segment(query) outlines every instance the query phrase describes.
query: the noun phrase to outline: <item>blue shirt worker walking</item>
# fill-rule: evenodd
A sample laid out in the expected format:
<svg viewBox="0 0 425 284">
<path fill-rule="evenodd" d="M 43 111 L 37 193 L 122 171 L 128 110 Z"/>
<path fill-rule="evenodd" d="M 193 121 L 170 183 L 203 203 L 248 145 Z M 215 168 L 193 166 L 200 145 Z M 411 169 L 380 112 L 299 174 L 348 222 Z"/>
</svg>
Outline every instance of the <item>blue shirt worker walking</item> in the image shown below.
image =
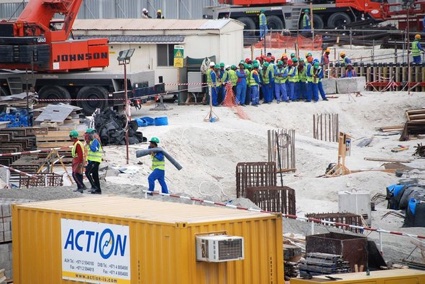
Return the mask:
<svg viewBox="0 0 425 284">
<path fill-rule="evenodd" d="M 421 46 L 420 42 L 419 41 L 421 38 L 420 34 L 416 34 L 415 36 L 415 40 L 412 42 L 411 47 L 411 53 L 413 58 L 413 62 L 417 64 L 420 64 L 421 62 L 421 52 L 424 52 L 424 50 Z"/>
<path fill-rule="evenodd" d="M 263 8 L 260 12 L 259 19 L 260 36 L 260 40 L 264 39 L 267 33 L 267 19 L 265 15 L 265 11 Z"/>
<path fill-rule="evenodd" d="M 152 172 L 148 177 L 149 191 L 151 195 L 154 190 L 155 186 L 155 181 L 158 180 L 159 184 L 160 184 L 162 189 L 161 192 L 167 194 L 169 193 L 167 185 L 165 181 L 165 158 L 163 153 L 161 152 L 153 152 L 151 153 L 152 163 L 152 168 L 151 166 Z M 149 149 L 157 148 L 159 143 L 159 138 L 155 137 L 152 137 L 149 142 L 150 142 Z"/>
</svg>

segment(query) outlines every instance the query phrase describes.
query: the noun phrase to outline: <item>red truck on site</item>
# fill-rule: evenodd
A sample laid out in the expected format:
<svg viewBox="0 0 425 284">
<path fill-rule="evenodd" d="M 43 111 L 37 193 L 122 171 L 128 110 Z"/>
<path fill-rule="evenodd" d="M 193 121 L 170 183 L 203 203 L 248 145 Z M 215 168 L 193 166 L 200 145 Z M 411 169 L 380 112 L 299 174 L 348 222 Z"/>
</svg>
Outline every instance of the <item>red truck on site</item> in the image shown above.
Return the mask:
<svg viewBox="0 0 425 284">
<path fill-rule="evenodd" d="M 59 102 L 67 102 L 81 107 L 83 113 L 90 115 L 98 108 L 103 109 L 110 107 L 121 107 L 125 105 L 124 86 L 124 77 L 127 78 L 127 88 L 138 95 L 153 94 L 157 91 L 163 90 L 163 86 L 154 86 L 154 71 L 144 71 L 137 73 L 125 74 L 116 72 L 112 73 L 103 70 L 109 63 L 109 55 L 108 38 L 80 39 L 71 38 L 72 27 L 83 0 L 30 0 L 16 20 L 10 21 L 0 20 L 0 96 L 19 94 L 29 89 L 35 91 L 41 101 L 54 103 Z"/>
<path fill-rule="evenodd" d="M 425 14 L 425 2 L 409 2 L 394 4 L 389 4 L 387 0 L 312 0 L 311 2 L 300 0 L 219 0 L 220 5 L 208 7 L 204 8 L 204 17 L 216 19 L 223 18 L 231 18 L 236 19 L 244 23 L 246 30 L 252 30 L 259 29 L 258 16 L 261 10 L 264 10 L 269 28 L 273 30 L 279 30 L 286 29 L 294 32 L 300 28 L 303 14 L 307 8 L 312 15 L 313 28 L 317 29 L 330 29 L 343 28 L 357 22 L 374 23 L 390 20 L 396 20 L 399 24 L 399 29 L 405 29 L 408 14 L 411 29 L 422 30 L 422 20 Z"/>
</svg>

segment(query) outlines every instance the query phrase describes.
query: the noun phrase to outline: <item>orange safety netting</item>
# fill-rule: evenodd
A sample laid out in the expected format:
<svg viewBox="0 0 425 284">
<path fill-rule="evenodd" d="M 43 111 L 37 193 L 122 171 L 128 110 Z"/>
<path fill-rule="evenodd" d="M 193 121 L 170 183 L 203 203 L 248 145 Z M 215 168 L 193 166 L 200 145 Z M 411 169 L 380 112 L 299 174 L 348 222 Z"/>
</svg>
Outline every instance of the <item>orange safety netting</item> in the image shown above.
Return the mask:
<svg viewBox="0 0 425 284">
<path fill-rule="evenodd" d="M 322 36 L 317 35 L 313 38 L 308 38 L 301 35 L 296 36 L 286 35 L 282 35 L 279 33 L 272 33 L 265 37 L 266 48 L 283 48 L 294 49 L 296 43 L 299 49 L 322 50 Z M 264 48 L 264 40 L 255 43 L 255 48 Z"/>
<path fill-rule="evenodd" d="M 248 120 L 249 118 L 247 114 L 246 114 L 241 106 L 236 104 L 236 100 L 232 87 L 233 86 L 229 83 L 228 82 L 225 86 L 226 91 L 226 95 L 222 103 L 223 106 L 230 107 L 234 109 L 236 114 L 241 118 L 244 119 Z"/>
</svg>

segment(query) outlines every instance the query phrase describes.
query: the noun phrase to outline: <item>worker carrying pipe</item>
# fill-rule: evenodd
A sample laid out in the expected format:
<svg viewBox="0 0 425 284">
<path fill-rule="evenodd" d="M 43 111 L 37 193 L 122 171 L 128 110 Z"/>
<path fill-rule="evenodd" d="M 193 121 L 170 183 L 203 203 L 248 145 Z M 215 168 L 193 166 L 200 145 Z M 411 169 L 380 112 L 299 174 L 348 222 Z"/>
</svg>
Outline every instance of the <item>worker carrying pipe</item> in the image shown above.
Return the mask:
<svg viewBox="0 0 425 284">
<path fill-rule="evenodd" d="M 136 156 L 137 158 L 148 155 L 151 155 L 152 159 L 152 172 L 148 178 L 149 188 L 148 190 L 151 195 L 154 190 L 155 184 L 156 179 L 160 183 L 161 187 L 161 193 L 169 193 L 167 185 L 165 181 L 165 161 L 164 157 L 168 159 L 179 171 L 182 167 L 174 158 L 161 148 L 158 147 L 159 142 L 159 138 L 153 137 L 149 140 L 150 144 L 148 149 L 140 150 L 136 151 Z"/>
</svg>

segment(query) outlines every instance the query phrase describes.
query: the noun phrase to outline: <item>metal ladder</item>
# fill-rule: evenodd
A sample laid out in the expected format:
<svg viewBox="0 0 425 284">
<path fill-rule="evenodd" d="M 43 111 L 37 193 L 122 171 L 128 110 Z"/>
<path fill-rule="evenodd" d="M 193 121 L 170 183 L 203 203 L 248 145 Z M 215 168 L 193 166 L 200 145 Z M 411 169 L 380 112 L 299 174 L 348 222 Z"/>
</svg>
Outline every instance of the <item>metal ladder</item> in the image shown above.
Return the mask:
<svg viewBox="0 0 425 284">
<path fill-rule="evenodd" d="M 291 27 L 286 27 L 287 29 L 292 30 L 297 30 L 299 27 L 299 21 L 302 8 L 294 8 L 291 13 L 291 19 L 290 24 L 291 22 Z"/>
<path fill-rule="evenodd" d="M 23 92 L 22 87 L 22 82 L 20 77 L 8 77 L 8 82 L 10 90 L 11 95 L 14 95 L 19 94 Z"/>
</svg>

